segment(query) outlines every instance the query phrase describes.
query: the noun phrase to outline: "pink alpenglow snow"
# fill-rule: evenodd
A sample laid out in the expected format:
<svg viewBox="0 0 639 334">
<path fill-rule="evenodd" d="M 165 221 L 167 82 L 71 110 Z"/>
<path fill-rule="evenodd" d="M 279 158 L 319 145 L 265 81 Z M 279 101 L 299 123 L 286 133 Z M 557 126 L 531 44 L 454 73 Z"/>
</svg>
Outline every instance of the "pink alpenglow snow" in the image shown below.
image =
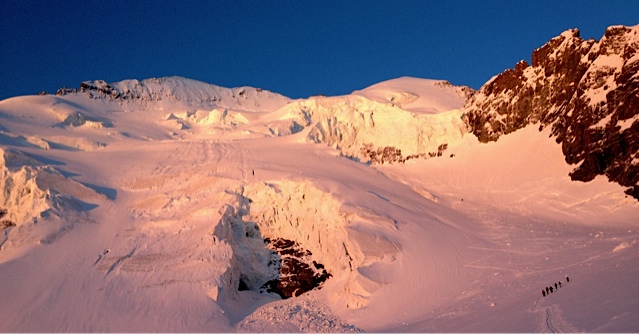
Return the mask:
<svg viewBox="0 0 639 334">
<path fill-rule="evenodd" d="M 602 174 L 587 182 L 576 182 L 551 124 L 540 128 L 540 119 L 524 124 L 509 123 L 514 114 L 476 107 L 517 104 L 507 88 L 501 94 L 484 86 L 479 93 L 438 80 L 403 78 L 383 82 L 345 96 L 293 100 L 265 90 L 247 87 L 229 89 L 179 77 L 116 82 L 86 81 L 78 89 L 63 89 L 57 95 L 23 96 L 0 100 L 0 331 L 131 332 L 349 332 L 372 331 L 431 332 L 634 332 L 638 330 L 639 262 L 639 201 L 624 192 L 630 185 L 611 182 Z M 636 55 L 624 60 L 601 52 L 588 71 L 626 73 L 638 64 Z M 594 125 L 616 124 L 622 133 L 636 134 L 636 114 L 619 116 L 617 108 Z M 533 87 L 542 76 L 559 88 L 560 77 L 546 77 L 534 67 L 520 68 L 525 87 Z M 574 48 L 574 34 L 566 33 L 550 42 Z M 586 90 L 594 103 L 603 99 L 602 91 Z M 636 150 L 623 157 L 634 166 L 638 160 Z M 635 38 L 637 27 L 624 29 Z M 567 123 L 571 116 L 557 115 Z"/>
</svg>

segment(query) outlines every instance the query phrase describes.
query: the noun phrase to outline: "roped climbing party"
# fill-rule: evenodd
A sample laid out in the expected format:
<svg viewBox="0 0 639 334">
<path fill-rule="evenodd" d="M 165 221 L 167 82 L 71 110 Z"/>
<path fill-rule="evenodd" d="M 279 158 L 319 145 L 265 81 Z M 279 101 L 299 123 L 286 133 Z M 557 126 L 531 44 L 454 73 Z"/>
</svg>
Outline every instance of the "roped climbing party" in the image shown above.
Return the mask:
<svg viewBox="0 0 639 334">
<path fill-rule="evenodd" d="M 542 289 L 542 296 L 545 297 L 551 293 L 555 292 L 553 291 L 558 291 L 558 289 L 562 287 L 562 282 L 561 280 L 548 286 L 544 289 Z M 570 282 L 570 279 L 567 275 L 566 278 L 566 283 Z M 554 284 L 554 289 L 553 287 Z"/>
</svg>

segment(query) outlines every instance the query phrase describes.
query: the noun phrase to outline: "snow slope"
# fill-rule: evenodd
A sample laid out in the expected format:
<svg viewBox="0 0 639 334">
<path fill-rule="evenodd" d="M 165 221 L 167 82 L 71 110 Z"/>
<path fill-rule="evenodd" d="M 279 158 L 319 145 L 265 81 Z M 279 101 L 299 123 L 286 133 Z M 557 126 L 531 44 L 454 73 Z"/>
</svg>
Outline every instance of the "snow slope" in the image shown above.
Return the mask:
<svg viewBox="0 0 639 334">
<path fill-rule="evenodd" d="M 575 183 L 569 179 L 560 148 L 547 134 L 530 127 L 485 145 L 466 132 L 458 110 L 466 98 L 461 89 L 430 80 L 399 78 L 341 97 L 317 97 L 293 101 L 272 93 L 242 87 L 245 93 L 179 78 L 164 78 L 108 84 L 121 95 L 138 86 L 136 92 L 164 92 L 161 99 L 121 99 L 112 93 L 89 97 L 90 88 L 60 96 L 24 96 L 0 101 L 1 210 L 0 244 L 0 331 L 251 331 L 424 331 L 527 332 L 586 331 L 628 332 L 637 330 L 638 297 L 637 202 L 624 196 L 622 187 L 597 179 L 589 183 Z M 263 240 L 278 237 L 296 241 L 333 275 L 320 288 L 288 300 L 256 289 L 273 273 L 269 263 L 274 257 Z M 400 160 L 376 160 L 360 148 L 374 149 L 392 147 L 401 151 Z M 538 291 L 562 279 L 563 287 L 545 298 Z M 106 83 L 93 83 L 106 91 Z M 238 289 L 242 282 L 251 289 Z"/>
<path fill-rule="evenodd" d="M 453 86 L 448 81 L 440 80 L 434 80 L 406 77 L 402 77 L 375 84 L 362 90 L 353 92 L 353 95 L 361 96 L 373 101 L 381 103 L 388 103 L 399 106 L 401 108 L 419 114 L 423 113 L 434 114 L 456 109 L 462 109 L 466 99 L 473 93 L 471 88 L 463 86 Z"/>
</svg>

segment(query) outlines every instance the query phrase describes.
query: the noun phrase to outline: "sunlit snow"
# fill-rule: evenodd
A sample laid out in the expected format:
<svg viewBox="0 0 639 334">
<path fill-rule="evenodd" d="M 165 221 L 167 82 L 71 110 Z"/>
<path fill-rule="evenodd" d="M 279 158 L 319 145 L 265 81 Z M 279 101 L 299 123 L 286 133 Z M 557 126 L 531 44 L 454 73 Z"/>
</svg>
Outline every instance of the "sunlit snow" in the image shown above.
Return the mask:
<svg viewBox="0 0 639 334">
<path fill-rule="evenodd" d="M 24 96 L 0 101 L 0 221 L 0 331 L 151 332 L 273 331 L 548 332 L 634 332 L 639 329 L 638 202 L 624 194 L 623 188 L 600 177 L 589 183 L 572 182 L 559 145 L 533 125 L 484 145 L 468 132 L 460 116 L 468 91 L 442 81 L 404 78 L 384 82 L 346 96 L 292 100 L 271 92 L 248 87 L 227 89 L 183 78 L 174 77 L 109 84 L 120 96 L 107 91 L 105 82 L 86 82 L 96 88 L 62 95 Z M 258 288 L 275 275 L 268 261 L 278 260 L 263 240 L 281 238 L 298 242 L 331 276 L 320 287 L 287 300 Z M 400 160 L 377 161 L 361 147 L 400 154 Z M 541 291 L 559 281 L 563 285 L 544 297 Z"/>
</svg>

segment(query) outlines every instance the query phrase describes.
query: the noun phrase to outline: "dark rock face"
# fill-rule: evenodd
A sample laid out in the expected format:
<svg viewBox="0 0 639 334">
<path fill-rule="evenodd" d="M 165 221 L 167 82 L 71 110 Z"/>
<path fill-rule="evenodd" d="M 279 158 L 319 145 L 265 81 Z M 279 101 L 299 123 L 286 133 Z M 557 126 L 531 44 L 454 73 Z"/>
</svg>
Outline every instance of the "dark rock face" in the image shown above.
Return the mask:
<svg viewBox="0 0 639 334">
<path fill-rule="evenodd" d="M 3 219 L 8 213 L 8 211 L 6 209 L 0 208 L 0 230 L 2 230 L 16 225 L 13 221 L 5 219 Z"/>
<path fill-rule="evenodd" d="M 280 255 L 281 259 L 281 263 L 269 263 L 269 265 L 278 266 L 280 274 L 277 278 L 270 280 L 261 287 L 268 292 L 276 293 L 284 299 L 292 297 L 298 296 L 313 289 L 321 287 L 322 283 L 327 280 L 331 276 L 322 265 L 311 259 L 312 253 L 301 247 L 298 243 L 286 239 L 278 238 L 273 240 L 265 239 L 270 249 Z"/>
<path fill-rule="evenodd" d="M 371 164 L 383 164 L 404 163 L 408 160 L 415 159 L 424 159 L 436 157 L 441 157 L 448 146 L 448 144 L 442 144 L 438 146 L 437 152 L 432 152 L 416 154 L 405 156 L 402 155 L 401 149 L 388 146 L 375 149 L 374 144 L 365 144 L 360 148 L 360 152 L 369 159 Z"/>
<path fill-rule="evenodd" d="M 64 87 L 57 90 L 56 95 L 63 96 L 69 94 L 83 93 L 92 99 L 104 99 L 122 101 L 143 101 L 145 102 L 158 101 L 162 100 L 163 94 L 159 94 L 156 92 L 150 92 L 143 88 L 144 82 L 136 82 L 132 89 L 121 90 L 108 84 L 108 83 L 102 80 L 96 80 L 92 81 L 86 81 L 81 83 L 79 88 L 68 88 Z M 148 79 L 147 82 L 154 82 L 160 84 L 166 79 L 161 78 L 159 79 Z"/>
<path fill-rule="evenodd" d="M 576 29 L 564 32 L 532 53 L 532 66 L 523 61 L 495 77 L 481 88 L 464 107 L 466 120 L 474 134 L 483 142 L 496 141 L 501 135 L 510 133 L 531 124 L 539 124 L 540 130 L 551 125 L 552 134 L 561 145 L 567 163 L 579 165 L 570 173 L 571 179 L 587 182 L 599 175 L 606 175 L 608 179 L 628 188 L 626 193 L 639 200 L 639 63 L 639 26 L 631 27 L 616 26 L 608 28 L 601 41 L 583 40 Z"/>
</svg>

